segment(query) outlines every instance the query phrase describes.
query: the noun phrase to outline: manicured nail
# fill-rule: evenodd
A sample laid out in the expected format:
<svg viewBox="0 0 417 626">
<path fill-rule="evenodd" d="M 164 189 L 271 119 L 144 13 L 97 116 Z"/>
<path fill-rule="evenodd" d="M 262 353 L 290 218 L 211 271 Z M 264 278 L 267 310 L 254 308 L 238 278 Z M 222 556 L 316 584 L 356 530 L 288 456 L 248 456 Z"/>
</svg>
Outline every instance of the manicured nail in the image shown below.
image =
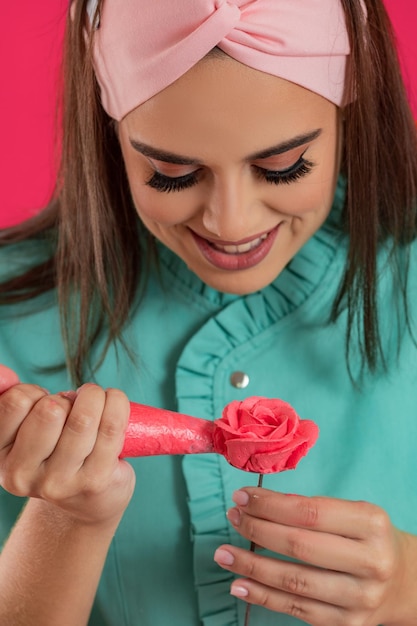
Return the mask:
<svg viewBox="0 0 417 626">
<path fill-rule="evenodd" d="M 78 395 L 81 390 L 88 386 L 90 387 L 95 386 L 94 383 L 88 382 L 86 382 L 82 384 L 76 389 L 76 394 Z"/>
<path fill-rule="evenodd" d="M 235 584 L 231 586 L 230 594 L 232 595 L 241 598 L 246 597 L 250 594 L 249 593 L 248 589 L 240 585 L 236 584 Z"/>
<path fill-rule="evenodd" d="M 234 556 L 228 551 L 222 548 L 220 548 L 215 551 L 214 558 L 215 562 L 216 562 L 220 565 L 224 565 L 229 566 L 233 564 L 234 560 Z"/>
<path fill-rule="evenodd" d="M 60 392 L 56 395 L 66 398 L 71 401 L 73 401 L 76 399 L 77 395 L 77 393 L 76 392 L 71 390 L 71 391 Z"/>
<path fill-rule="evenodd" d="M 239 526 L 240 522 L 240 513 L 238 509 L 236 508 L 232 508 L 227 511 L 227 517 L 230 522 L 235 526 Z"/>
<path fill-rule="evenodd" d="M 232 500 L 239 506 L 245 506 L 248 504 L 249 500 L 249 495 L 244 491 L 238 490 L 233 493 Z"/>
</svg>

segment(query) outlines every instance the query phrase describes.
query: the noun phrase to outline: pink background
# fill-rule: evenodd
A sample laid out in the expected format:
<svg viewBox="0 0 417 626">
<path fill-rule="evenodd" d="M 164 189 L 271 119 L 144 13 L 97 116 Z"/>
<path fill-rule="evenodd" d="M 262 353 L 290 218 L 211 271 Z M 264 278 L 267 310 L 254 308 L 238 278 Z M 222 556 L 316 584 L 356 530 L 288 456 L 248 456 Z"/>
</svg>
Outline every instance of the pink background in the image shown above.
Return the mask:
<svg viewBox="0 0 417 626">
<path fill-rule="evenodd" d="M 2 88 L 0 97 L 1 183 L 0 227 L 14 224 L 33 214 L 47 203 L 53 187 L 57 148 L 53 132 L 55 109 L 54 97 L 64 24 L 68 0 L 44 0 L 37 2 L 30 0 L 18 0 L 14 2 L 0 2 L 0 72 Z M 417 40 L 415 33 L 417 22 L 417 0 L 385 0 L 396 30 L 405 78 L 413 108 L 417 116 Z"/>
</svg>

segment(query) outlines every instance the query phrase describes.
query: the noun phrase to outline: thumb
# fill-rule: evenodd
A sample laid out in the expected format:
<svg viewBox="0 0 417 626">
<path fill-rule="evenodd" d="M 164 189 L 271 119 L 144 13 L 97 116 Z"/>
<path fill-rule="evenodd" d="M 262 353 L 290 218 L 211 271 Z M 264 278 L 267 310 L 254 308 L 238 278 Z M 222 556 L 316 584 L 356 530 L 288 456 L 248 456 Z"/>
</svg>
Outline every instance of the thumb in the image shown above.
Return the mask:
<svg viewBox="0 0 417 626">
<path fill-rule="evenodd" d="M 17 375 L 14 371 L 9 368 L 5 366 L 0 364 L 0 394 L 19 382 L 19 379 Z"/>
</svg>

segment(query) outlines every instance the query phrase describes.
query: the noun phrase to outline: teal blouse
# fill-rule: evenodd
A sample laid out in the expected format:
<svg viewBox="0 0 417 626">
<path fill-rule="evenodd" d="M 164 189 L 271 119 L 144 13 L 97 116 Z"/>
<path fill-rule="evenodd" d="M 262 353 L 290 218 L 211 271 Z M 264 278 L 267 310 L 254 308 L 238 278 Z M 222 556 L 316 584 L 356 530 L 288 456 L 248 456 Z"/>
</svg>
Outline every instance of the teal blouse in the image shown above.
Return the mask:
<svg viewBox="0 0 417 626">
<path fill-rule="evenodd" d="M 264 486 L 278 491 L 370 501 L 384 507 L 397 527 L 417 535 L 417 408 L 417 351 L 407 332 L 393 322 L 397 286 L 381 249 L 380 278 L 381 328 L 390 366 L 388 372 L 365 376 L 361 386 L 355 385 L 347 369 L 345 355 L 346 312 L 342 312 L 336 323 L 329 323 L 330 310 L 342 277 L 348 244 L 338 225 L 344 194 L 340 183 L 329 219 L 268 288 L 244 297 L 220 293 L 202 284 L 175 255 L 160 245 L 160 269 L 152 270 L 143 301 L 125 329 L 125 339 L 138 355 L 136 367 L 112 347 L 95 378 L 100 385 L 122 388 L 133 401 L 179 411 L 207 419 L 216 419 L 227 402 L 253 395 L 283 398 L 294 406 L 301 417 L 315 420 L 321 429 L 318 442 L 295 470 L 265 477 Z M 213 561 L 214 550 L 223 542 L 249 547 L 225 519 L 234 489 L 256 484 L 258 477 L 233 468 L 218 454 L 167 456 L 131 459 L 137 475 L 137 488 L 110 548 L 90 622 L 91 626 L 243 626 L 245 603 L 229 595 L 232 576 Z M 23 381 L 41 384 L 53 392 L 71 387 L 66 372 L 43 373 L 42 368 L 62 363 L 63 353 L 57 308 L 48 296 L 34 304 L 0 308 L 0 361 L 16 370 Z M 0 542 L 6 538 L 23 501 L 0 490 Z M 301 621 L 253 606 L 251 620 L 255 626 L 296 626 Z M 0 271 L 8 271 L 22 260 L 22 249 L 6 250 L 0 255 Z M 411 249 L 410 294 L 411 316 L 417 307 L 415 248 Z M 234 372 L 244 372 L 250 381 L 245 389 L 237 388 L 231 383 Z M 352 343 L 351 363 L 353 376 L 359 373 L 359 354 Z M 396 350 L 398 332 L 402 337 L 401 352 Z M 30 315 L 19 315 L 30 306 Z"/>
</svg>

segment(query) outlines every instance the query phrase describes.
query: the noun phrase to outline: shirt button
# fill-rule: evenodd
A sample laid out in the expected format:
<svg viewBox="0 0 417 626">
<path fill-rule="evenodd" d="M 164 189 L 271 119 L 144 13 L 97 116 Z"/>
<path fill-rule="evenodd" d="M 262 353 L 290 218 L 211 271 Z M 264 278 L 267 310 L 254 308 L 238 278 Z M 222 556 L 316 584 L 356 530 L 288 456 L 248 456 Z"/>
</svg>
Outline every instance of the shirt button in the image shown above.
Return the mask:
<svg viewBox="0 0 417 626">
<path fill-rule="evenodd" d="M 230 379 L 231 384 L 236 388 L 240 389 L 244 389 L 248 386 L 250 381 L 249 376 L 245 373 L 240 371 L 236 371 L 231 374 Z"/>
</svg>

